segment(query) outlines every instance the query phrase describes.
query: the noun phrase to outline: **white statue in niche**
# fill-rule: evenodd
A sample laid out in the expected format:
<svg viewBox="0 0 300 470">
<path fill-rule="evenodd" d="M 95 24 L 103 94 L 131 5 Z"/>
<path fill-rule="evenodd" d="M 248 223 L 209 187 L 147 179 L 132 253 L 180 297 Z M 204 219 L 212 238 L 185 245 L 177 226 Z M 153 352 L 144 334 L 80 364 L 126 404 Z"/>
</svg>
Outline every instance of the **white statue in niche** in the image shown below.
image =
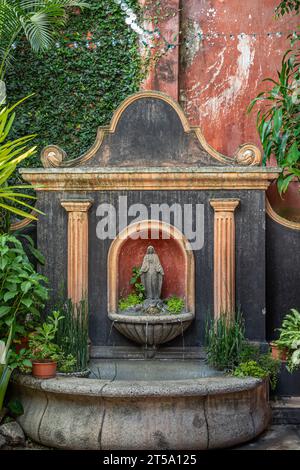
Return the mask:
<svg viewBox="0 0 300 470">
<path fill-rule="evenodd" d="M 145 289 L 145 295 L 146 299 L 151 300 L 155 300 L 160 299 L 164 272 L 158 256 L 155 251 L 153 246 L 148 246 L 146 255 L 144 257 L 141 269 L 141 280 L 143 285 Z"/>
</svg>

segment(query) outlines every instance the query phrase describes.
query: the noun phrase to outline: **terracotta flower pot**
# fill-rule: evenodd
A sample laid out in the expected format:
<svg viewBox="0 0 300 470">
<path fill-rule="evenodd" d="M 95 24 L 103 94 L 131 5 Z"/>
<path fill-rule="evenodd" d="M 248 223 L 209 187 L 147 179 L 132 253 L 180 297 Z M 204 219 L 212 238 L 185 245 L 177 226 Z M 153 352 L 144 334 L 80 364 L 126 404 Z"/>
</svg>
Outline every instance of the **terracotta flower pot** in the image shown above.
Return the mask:
<svg viewBox="0 0 300 470">
<path fill-rule="evenodd" d="M 56 375 L 57 362 L 45 359 L 46 360 L 38 360 L 32 361 L 32 374 L 35 378 L 46 379 L 55 377 Z"/>
<path fill-rule="evenodd" d="M 281 349 L 275 344 L 271 342 L 270 344 L 271 350 L 271 354 L 273 358 L 277 360 L 286 361 L 287 359 L 287 349 Z"/>
<path fill-rule="evenodd" d="M 17 354 L 23 349 L 28 349 L 29 343 L 29 338 L 27 337 L 23 337 L 21 338 L 20 339 L 20 343 L 15 343 L 15 350 Z"/>
</svg>

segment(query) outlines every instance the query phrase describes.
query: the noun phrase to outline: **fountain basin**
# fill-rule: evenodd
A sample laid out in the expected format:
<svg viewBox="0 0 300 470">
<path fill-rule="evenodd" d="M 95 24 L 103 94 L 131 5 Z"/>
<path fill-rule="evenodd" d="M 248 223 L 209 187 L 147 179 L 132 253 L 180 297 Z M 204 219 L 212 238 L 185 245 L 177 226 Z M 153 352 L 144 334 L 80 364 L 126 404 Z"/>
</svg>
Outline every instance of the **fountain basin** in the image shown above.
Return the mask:
<svg viewBox="0 0 300 470">
<path fill-rule="evenodd" d="M 159 345 L 170 341 L 176 337 L 183 334 L 186 329 L 190 326 L 194 318 L 194 314 L 189 312 L 185 312 L 180 314 L 166 315 L 127 315 L 119 313 L 109 313 L 108 316 L 113 323 L 114 327 L 122 334 L 129 339 L 139 344 L 147 346 L 155 347 Z"/>
<path fill-rule="evenodd" d="M 213 376 L 213 371 L 203 373 L 199 360 L 199 374 L 197 379 L 195 360 L 192 365 L 187 361 L 176 361 L 182 364 L 181 370 L 176 362 L 174 378 L 170 372 L 167 380 L 158 380 L 163 374 L 163 369 L 171 371 L 173 361 L 153 361 L 152 371 L 155 371 L 155 364 L 159 363 L 159 376 L 150 374 L 149 380 L 145 380 L 143 375 L 136 374 L 133 381 L 130 377 L 130 368 L 144 370 L 144 361 L 124 361 L 124 367 L 119 365 L 114 376 L 107 369 L 103 379 L 59 377 L 47 380 L 41 380 L 25 375 L 18 374 L 13 377 L 12 388 L 12 396 L 21 400 L 25 413 L 17 419 L 27 435 L 32 439 L 44 445 L 60 449 L 109 450 L 168 449 L 181 450 L 185 449 L 196 450 L 228 447 L 250 440 L 259 434 L 267 427 L 270 415 L 266 382 L 252 378 L 237 378 L 223 375 Z M 110 361 L 112 370 L 114 361 Z M 140 376 L 143 380 L 136 380 Z"/>
</svg>

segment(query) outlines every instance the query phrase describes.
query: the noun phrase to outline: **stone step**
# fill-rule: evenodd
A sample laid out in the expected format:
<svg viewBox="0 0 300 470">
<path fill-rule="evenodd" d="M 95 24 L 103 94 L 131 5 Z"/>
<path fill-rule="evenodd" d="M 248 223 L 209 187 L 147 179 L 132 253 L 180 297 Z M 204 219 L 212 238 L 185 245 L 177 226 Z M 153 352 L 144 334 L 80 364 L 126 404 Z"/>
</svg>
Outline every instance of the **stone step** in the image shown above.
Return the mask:
<svg viewBox="0 0 300 470">
<path fill-rule="evenodd" d="M 300 396 L 294 396 L 292 397 L 281 397 L 280 399 L 276 399 L 270 401 L 272 412 L 272 423 L 277 425 L 278 424 L 300 424 Z"/>
</svg>

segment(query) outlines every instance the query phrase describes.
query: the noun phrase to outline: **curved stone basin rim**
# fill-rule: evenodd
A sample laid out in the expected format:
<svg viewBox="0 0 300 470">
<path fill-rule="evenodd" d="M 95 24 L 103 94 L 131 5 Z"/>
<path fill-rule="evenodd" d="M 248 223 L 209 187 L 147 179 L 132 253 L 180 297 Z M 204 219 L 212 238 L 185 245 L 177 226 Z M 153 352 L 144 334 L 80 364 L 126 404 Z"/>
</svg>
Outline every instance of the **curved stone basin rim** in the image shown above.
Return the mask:
<svg viewBox="0 0 300 470">
<path fill-rule="evenodd" d="M 18 419 L 26 434 L 32 439 L 44 445 L 60 449 L 105 450 L 152 449 L 197 450 L 232 446 L 253 438 L 265 429 L 269 421 L 269 408 L 265 383 L 257 379 L 251 378 L 242 379 L 230 377 L 203 378 L 199 379 L 149 382 L 145 381 L 114 381 L 61 377 L 42 381 L 29 376 L 18 375 L 13 377 L 12 388 L 12 398 L 18 397 L 23 404 L 24 412 Z"/>
<path fill-rule="evenodd" d="M 159 315 L 127 315 L 120 313 L 108 313 L 108 318 L 114 322 L 139 323 L 147 323 L 151 324 L 168 323 L 180 323 L 186 321 L 192 320 L 195 316 L 195 314 L 191 312 L 186 312 L 179 314 L 175 314 L 165 315 L 167 314 Z"/>
</svg>

